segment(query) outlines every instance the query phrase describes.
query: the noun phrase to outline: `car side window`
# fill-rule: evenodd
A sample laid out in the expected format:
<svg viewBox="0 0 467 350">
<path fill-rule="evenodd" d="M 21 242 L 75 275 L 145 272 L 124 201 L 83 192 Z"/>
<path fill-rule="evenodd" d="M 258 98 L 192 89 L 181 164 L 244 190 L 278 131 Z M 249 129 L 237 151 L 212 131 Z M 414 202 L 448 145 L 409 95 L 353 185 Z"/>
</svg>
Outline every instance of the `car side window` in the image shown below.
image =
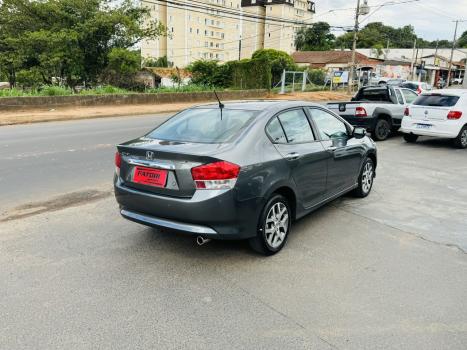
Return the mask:
<svg viewBox="0 0 467 350">
<path fill-rule="evenodd" d="M 277 117 L 274 117 L 268 124 L 266 128 L 266 130 L 268 134 L 272 139 L 274 143 L 287 143 L 287 139 L 285 135 L 281 125 Z"/>
<path fill-rule="evenodd" d="M 402 92 L 404 95 L 405 99 L 408 104 L 410 104 L 419 96 L 414 92 L 412 91 L 407 89 L 403 89 Z"/>
<path fill-rule="evenodd" d="M 400 90 L 396 89 L 398 90 L 395 90 L 397 98 L 398 103 L 400 104 L 404 104 L 404 101 L 401 93 Z"/>
<path fill-rule="evenodd" d="M 294 109 L 282 113 L 277 116 L 282 126 L 287 138 L 288 143 L 295 143 L 310 142 L 315 140 L 308 119 L 306 115 L 302 109 Z"/>
<path fill-rule="evenodd" d="M 348 136 L 348 132 L 345 124 L 340 120 L 333 115 L 321 109 L 315 108 L 310 108 L 309 110 L 313 120 L 317 127 L 322 140 L 327 140 L 339 138 L 343 138 Z"/>
</svg>

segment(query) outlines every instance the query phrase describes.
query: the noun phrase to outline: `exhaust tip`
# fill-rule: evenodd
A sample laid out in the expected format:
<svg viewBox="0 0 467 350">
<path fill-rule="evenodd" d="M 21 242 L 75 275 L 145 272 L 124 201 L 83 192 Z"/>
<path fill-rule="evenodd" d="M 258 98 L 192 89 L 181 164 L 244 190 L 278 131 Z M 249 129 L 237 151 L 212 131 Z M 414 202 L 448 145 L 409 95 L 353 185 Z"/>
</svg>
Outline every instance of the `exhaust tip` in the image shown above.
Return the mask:
<svg viewBox="0 0 467 350">
<path fill-rule="evenodd" d="M 204 236 L 197 236 L 196 241 L 199 246 L 201 246 L 211 241 L 211 239 L 203 237 Z"/>
</svg>

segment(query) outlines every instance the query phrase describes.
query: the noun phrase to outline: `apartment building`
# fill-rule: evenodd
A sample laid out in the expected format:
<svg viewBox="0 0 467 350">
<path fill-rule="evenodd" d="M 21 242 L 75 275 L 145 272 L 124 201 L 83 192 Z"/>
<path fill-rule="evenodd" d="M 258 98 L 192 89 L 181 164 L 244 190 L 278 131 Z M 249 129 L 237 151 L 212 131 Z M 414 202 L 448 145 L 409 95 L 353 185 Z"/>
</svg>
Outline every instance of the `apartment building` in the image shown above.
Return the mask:
<svg viewBox="0 0 467 350">
<path fill-rule="evenodd" d="M 141 46 L 143 58 L 154 58 L 165 56 L 177 66 L 183 67 L 198 59 L 213 59 L 223 62 L 237 59 L 250 58 L 253 52 L 262 48 L 272 48 L 282 50 L 290 53 L 295 51 L 294 44 L 296 30 L 304 25 L 312 22 L 312 17 L 315 11 L 315 3 L 309 0 L 156 0 L 142 0 L 141 4 L 149 9 L 152 17 L 167 27 L 169 36 L 157 39 L 144 41 Z"/>
</svg>

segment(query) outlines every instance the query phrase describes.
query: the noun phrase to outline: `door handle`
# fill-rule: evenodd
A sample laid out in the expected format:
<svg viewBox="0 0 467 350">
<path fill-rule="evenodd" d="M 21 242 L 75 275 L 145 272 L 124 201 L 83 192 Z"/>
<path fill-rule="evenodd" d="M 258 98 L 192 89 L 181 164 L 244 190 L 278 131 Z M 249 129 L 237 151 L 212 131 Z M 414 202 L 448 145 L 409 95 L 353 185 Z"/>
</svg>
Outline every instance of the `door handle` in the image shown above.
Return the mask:
<svg viewBox="0 0 467 350">
<path fill-rule="evenodd" d="M 331 151 L 331 152 L 336 150 L 338 148 L 335 146 L 331 146 L 329 147 L 325 150 L 330 151 Z"/>
<path fill-rule="evenodd" d="M 296 152 L 293 152 L 288 154 L 284 157 L 288 160 L 295 160 L 299 158 L 300 158 L 300 154 Z"/>
</svg>

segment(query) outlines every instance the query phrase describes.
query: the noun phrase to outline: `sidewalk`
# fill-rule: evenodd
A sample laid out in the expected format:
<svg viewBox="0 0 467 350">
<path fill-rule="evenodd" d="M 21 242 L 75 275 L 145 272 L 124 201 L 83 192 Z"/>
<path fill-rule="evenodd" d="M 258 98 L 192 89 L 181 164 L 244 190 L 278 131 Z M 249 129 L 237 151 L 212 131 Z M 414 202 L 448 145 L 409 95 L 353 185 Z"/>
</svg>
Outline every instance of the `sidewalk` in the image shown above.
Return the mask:
<svg viewBox="0 0 467 350">
<path fill-rule="evenodd" d="M 98 106 L 80 107 L 63 107 L 51 109 L 26 110 L 6 111 L 0 112 L 0 126 L 9 125 L 54 121 L 71 120 L 110 117 L 136 115 L 155 114 L 173 112 L 187 108 L 193 105 L 193 103 L 180 102 L 179 103 L 132 105 Z M 266 97 L 269 99 L 291 99 L 320 102 L 320 101 L 341 100 L 348 100 L 349 96 L 342 93 L 325 91 L 321 92 L 300 92 L 289 94 L 279 95 L 273 93 Z M 214 101 L 205 101 L 208 102 L 216 102 Z"/>
</svg>

